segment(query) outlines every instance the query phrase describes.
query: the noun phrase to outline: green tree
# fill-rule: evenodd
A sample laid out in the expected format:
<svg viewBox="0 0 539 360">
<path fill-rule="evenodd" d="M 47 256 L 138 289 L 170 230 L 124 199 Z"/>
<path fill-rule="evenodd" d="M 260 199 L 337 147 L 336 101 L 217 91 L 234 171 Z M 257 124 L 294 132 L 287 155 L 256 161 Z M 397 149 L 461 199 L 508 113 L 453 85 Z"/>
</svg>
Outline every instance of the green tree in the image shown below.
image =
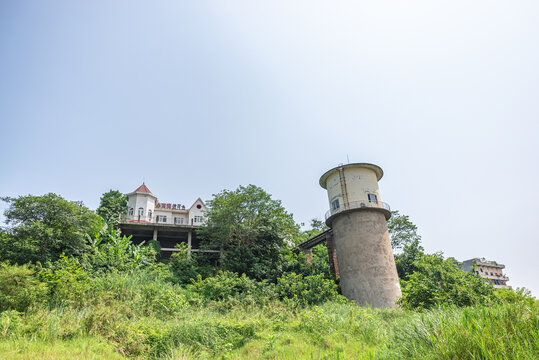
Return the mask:
<svg viewBox="0 0 539 360">
<path fill-rule="evenodd" d="M 412 274 L 416 269 L 415 263 L 424 254 L 424 250 L 421 244 L 421 238 L 417 232 L 417 226 L 410 221 L 409 216 L 400 214 L 399 211 L 392 211 L 392 217 L 388 220 L 387 224 L 390 235 L 392 247 L 394 252 L 395 261 L 399 277 L 402 280 L 407 280 L 408 276 Z"/>
<path fill-rule="evenodd" d="M 405 245 L 403 249 L 400 253 L 394 255 L 398 275 L 401 280 L 407 280 L 409 276 L 417 270 L 416 263 L 424 255 L 424 250 L 420 243 L 419 239 L 415 239 L 414 241 L 410 243 Z"/>
<path fill-rule="evenodd" d="M 205 215 L 207 223 L 198 231 L 204 248 L 221 250 L 220 265 L 223 269 L 246 274 L 256 279 L 276 279 L 282 269 L 281 248 L 295 237 L 299 230 L 291 215 L 284 208 L 279 200 L 275 200 L 262 189 L 254 185 L 241 186 L 234 191 L 225 190 L 213 196 L 212 200 L 208 201 L 208 211 Z"/>
<path fill-rule="evenodd" d="M 16 198 L 8 197 L 0 198 L 9 205 L 4 214 L 8 226 L 0 237 L 0 259 L 9 260 L 21 264 L 31 261 L 39 261 L 44 262 L 48 260 L 54 261 L 63 253 L 69 255 L 80 256 L 88 247 L 85 235 L 95 236 L 99 231 L 100 217 L 81 204 L 70 202 L 55 194 L 51 193 L 41 196 L 20 196 Z"/>
<path fill-rule="evenodd" d="M 104 219 L 109 224 L 117 222 L 119 214 L 127 213 L 127 197 L 119 191 L 110 189 L 111 190 L 103 194 L 100 200 L 100 204 L 96 211 L 96 213 Z"/>
<path fill-rule="evenodd" d="M 421 238 L 417 232 L 417 226 L 411 222 L 408 215 L 402 215 L 397 211 L 393 211 L 391 217 L 388 221 L 387 224 L 391 240 L 391 244 L 394 252 L 402 249 L 407 245 L 411 244 L 415 242 L 420 243 Z"/>
<path fill-rule="evenodd" d="M 459 269 L 456 262 L 452 259 L 444 259 L 442 253 L 438 253 L 433 255 L 423 255 L 415 262 L 416 270 L 412 274 L 408 276 L 408 280 L 402 282 L 402 297 L 397 301 L 401 306 L 407 309 L 418 310 L 431 308 L 438 305 L 445 305 L 468 306 L 485 303 L 491 300 L 494 290 L 492 286 L 488 284 L 476 274 L 472 272 L 465 272 Z"/>
</svg>

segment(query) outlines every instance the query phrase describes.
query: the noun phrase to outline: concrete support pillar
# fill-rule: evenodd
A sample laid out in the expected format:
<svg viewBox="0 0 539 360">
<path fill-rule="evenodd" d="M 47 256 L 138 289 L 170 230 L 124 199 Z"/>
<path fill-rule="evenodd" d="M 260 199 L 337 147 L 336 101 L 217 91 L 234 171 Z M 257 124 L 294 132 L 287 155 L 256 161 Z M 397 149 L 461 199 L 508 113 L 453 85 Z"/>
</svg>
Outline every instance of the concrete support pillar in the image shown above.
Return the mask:
<svg viewBox="0 0 539 360">
<path fill-rule="evenodd" d="M 155 229 L 153 231 L 153 237 L 152 239 L 156 241 L 157 241 L 158 237 L 158 231 L 159 230 Z"/>
<path fill-rule="evenodd" d="M 303 252 L 305 255 L 306 257 L 306 261 L 308 265 L 312 264 L 312 259 L 313 255 L 312 253 L 312 249 L 307 249 L 303 250 Z"/>
<path fill-rule="evenodd" d="M 330 234 L 326 237 L 326 245 L 327 247 L 329 260 L 330 268 L 331 273 L 337 278 L 341 277 L 340 276 L 339 271 L 339 267 L 337 258 L 337 254 L 334 241 L 333 236 L 334 235 Z"/>
<path fill-rule="evenodd" d="M 189 230 L 188 233 L 188 240 L 187 238 L 188 244 L 187 244 L 189 249 L 188 251 L 188 255 L 189 254 L 191 253 L 192 239 L 192 230 Z"/>
</svg>

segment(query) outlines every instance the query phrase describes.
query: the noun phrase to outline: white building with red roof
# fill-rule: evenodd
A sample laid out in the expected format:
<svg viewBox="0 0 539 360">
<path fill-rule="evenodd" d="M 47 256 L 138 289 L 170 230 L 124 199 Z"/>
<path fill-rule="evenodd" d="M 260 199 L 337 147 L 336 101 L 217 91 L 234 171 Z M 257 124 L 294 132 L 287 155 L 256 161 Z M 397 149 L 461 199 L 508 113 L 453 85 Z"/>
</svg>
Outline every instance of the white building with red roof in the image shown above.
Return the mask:
<svg viewBox="0 0 539 360">
<path fill-rule="evenodd" d="M 122 220 L 134 223 L 150 223 L 180 225 L 187 225 L 200 226 L 203 222 L 203 214 L 207 209 L 203 201 L 199 198 L 189 207 L 179 203 L 160 203 L 157 198 L 144 183 L 132 192 L 127 194 L 128 204 L 128 213 Z"/>
<path fill-rule="evenodd" d="M 150 240 L 156 240 L 160 243 L 162 252 L 169 253 L 175 251 L 174 246 L 180 242 L 184 242 L 194 251 L 198 251 L 198 244 L 194 230 L 204 224 L 204 212 L 208 210 L 203 201 L 199 197 L 190 207 L 180 203 L 169 203 L 159 202 L 157 198 L 144 183 L 132 192 L 127 194 L 128 208 L 128 212 L 120 217 L 118 226 L 125 235 L 132 236 L 132 240 L 137 243 Z"/>
</svg>

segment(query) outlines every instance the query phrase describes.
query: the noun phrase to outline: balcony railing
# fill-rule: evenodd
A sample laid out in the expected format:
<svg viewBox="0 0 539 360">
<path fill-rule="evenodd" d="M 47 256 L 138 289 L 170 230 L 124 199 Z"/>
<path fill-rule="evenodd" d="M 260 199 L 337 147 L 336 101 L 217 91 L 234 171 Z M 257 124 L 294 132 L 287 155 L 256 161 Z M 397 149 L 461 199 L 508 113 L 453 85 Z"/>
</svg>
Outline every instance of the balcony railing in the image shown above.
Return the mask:
<svg viewBox="0 0 539 360">
<path fill-rule="evenodd" d="M 501 275 L 495 275 L 497 274 L 492 275 L 483 273 L 480 273 L 482 277 L 490 279 L 499 280 L 509 281 L 509 277 L 503 274 Z"/>
<path fill-rule="evenodd" d="M 475 264 L 481 266 L 487 266 L 494 267 L 502 269 L 505 268 L 505 265 L 496 263 L 495 261 L 490 261 L 483 259 L 475 259 Z"/>
<path fill-rule="evenodd" d="M 187 219 L 173 218 L 167 217 L 167 219 L 164 223 L 163 220 L 157 221 L 157 216 L 153 216 L 151 217 L 143 215 L 133 215 L 121 214 L 119 218 L 120 223 L 144 223 L 162 225 L 170 225 L 185 226 L 189 225 L 194 226 L 199 226 L 203 224 L 199 221 L 199 222 L 194 221 L 194 219 L 189 220 Z"/>
<path fill-rule="evenodd" d="M 349 202 L 345 207 L 344 205 L 337 208 L 328 210 L 325 215 L 325 221 L 331 216 L 340 212 L 347 210 L 361 208 L 379 208 L 391 211 L 389 204 L 380 201 L 374 202 L 370 202 L 367 200 L 363 201 L 359 201 Z"/>
<path fill-rule="evenodd" d="M 154 216 L 150 217 L 143 215 L 133 215 L 121 214 L 119 220 L 122 222 L 138 222 L 153 223 L 157 222 Z"/>
</svg>

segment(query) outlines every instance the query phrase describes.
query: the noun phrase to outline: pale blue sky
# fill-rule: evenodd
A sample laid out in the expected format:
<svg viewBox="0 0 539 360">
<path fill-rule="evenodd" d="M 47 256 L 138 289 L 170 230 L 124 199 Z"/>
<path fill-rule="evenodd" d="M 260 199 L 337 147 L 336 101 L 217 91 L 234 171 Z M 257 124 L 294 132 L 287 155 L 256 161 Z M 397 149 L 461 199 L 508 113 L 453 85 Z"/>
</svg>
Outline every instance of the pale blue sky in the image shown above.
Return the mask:
<svg viewBox="0 0 539 360">
<path fill-rule="evenodd" d="M 207 200 L 213 193 L 251 183 L 261 186 L 283 202 L 299 223 L 322 217 L 328 207 L 325 191 L 318 184 L 319 176 L 333 166 L 347 161 L 376 163 L 386 171 L 380 185 L 384 201 L 409 216 L 418 225 L 427 251 L 439 251 L 462 260 L 481 256 L 504 263 L 512 286 L 526 286 L 539 295 L 538 239 L 539 165 L 539 2 L 534 1 L 270 1 L 2 1 L 0 5 L 0 195 L 57 193 L 95 208 L 102 193 L 112 188 L 129 193 L 144 180 L 161 201 L 191 204 L 199 196 Z"/>
</svg>

